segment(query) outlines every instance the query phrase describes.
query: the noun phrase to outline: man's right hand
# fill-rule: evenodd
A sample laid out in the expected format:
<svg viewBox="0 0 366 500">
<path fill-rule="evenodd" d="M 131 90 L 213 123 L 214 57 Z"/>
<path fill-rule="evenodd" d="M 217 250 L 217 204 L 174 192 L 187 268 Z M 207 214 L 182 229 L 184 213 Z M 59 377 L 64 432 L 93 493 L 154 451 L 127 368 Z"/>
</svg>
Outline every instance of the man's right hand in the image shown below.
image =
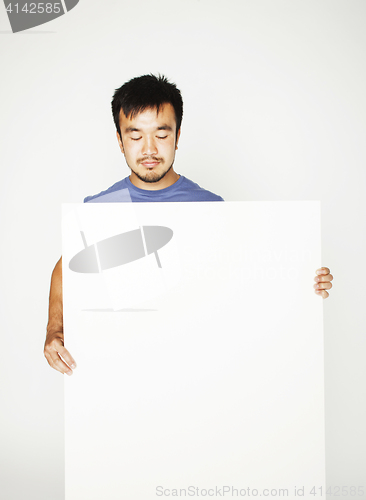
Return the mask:
<svg viewBox="0 0 366 500">
<path fill-rule="evenodd" d="M 72 369 L 76 368 L 76 362 L 64 346 L 63 321 L 63 308 L 62 285 L 62 258 L 60 258 L 55 267 L 52 274 L 51 281 L 49 303 L 49 315 L 46 339 L 44 347 L 44 354 L 50 366 L 63 374 L 72 375 Z"/>
<path fill-rule="evenodd" d="M 64 374 L 70 375 L 74 374 L 73 373 L 72 369 L 76 368 L 76 364 L 75 361 L 68 351 L 64 346 L 63 337 L 63 332 L 57 332 L 53 333 L 48 333 L 46 339 L 44 349 L 44 354 L 50 366 L 56 370 Z"/>
</svg>

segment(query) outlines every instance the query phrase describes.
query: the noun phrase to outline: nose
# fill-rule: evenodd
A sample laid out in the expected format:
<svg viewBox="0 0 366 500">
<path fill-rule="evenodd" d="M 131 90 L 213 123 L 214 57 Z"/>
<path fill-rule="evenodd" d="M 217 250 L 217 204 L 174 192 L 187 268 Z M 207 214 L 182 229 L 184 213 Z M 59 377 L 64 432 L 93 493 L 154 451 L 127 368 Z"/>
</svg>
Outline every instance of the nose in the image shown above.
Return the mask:
<svg viewBox="0 0 366 500">
<path fill-rule="evenodd" d="M 157 155 L 158 152 L 157 147 L 155 141 L 153 137 L 146 137 L 144 140 L 143 144 L 142 153 L 144 155 Z"/>
</svg>

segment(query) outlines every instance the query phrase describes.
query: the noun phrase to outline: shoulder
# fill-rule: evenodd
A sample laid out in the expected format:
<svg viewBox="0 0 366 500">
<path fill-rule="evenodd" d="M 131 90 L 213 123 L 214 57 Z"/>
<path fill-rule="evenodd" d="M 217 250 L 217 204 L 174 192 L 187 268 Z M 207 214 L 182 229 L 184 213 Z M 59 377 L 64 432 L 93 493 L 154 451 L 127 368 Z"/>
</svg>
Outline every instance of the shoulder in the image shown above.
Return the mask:
<svg viewBox="0 0 366 500">
<path fill-rule="evenodd" d="M 187 178 L 181 175 L 182 181 L 179 187 L 181 191 L 187 192 L 188 197 L 190 198 L 189 201 L 224 201 L 222 197 L 210 191 L 203 188 L 198 184 Z"/>
<path fill-rule="evenodd" d="M 84 199 L 84 203 L 92 201 L 94 202 L 99 201 L 103 202 L 108 201 L 120 201 L 113 199 L 117 193 L 123 193 L 123 190 L 127 189 L 127 185 L 126 178 L 125 178 L 117 182 L 111 186 L 107 189 L 99 193 L 94 195 L 88 196 Z M 127 193 L 128 195 L 128 190 Z"/>
</svg>

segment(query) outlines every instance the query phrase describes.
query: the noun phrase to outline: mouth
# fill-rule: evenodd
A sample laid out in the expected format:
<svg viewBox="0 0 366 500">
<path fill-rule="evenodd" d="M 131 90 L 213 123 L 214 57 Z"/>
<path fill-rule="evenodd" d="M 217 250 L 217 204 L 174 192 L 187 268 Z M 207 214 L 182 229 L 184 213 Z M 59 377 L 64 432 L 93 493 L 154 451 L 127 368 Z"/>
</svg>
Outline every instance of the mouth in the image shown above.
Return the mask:
<svg viewBox="0 0 366 500">
<path fill-rule="evenodd" d="M 161 162 L 157 161 L 147 161 L 140 163 L 145 167 L 149 169 L 156 167 Z"/>
</svg>

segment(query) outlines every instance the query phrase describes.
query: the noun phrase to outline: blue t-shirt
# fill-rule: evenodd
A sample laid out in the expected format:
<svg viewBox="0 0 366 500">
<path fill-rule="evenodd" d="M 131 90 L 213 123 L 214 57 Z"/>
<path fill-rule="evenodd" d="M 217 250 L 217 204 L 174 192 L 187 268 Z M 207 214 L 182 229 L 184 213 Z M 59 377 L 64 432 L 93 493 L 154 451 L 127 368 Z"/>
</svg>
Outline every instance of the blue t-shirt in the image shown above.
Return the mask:
<svg viewBox="0 0 366 500">
<path fill-rule="evenodd" d="M 223 198 L 213 193 L 202 188 L 197 184 L 181 175 L 179 179 L 172 185 L 166 188 L 158 190 L 149 190 L 141 189 L 133 185 L 128 177 L 116 183 L 105 191 L 93 196 L 89 196 L 84 199 L 84 203 L 91 202 L 96 203 L 119 202 L 185 202 L 208 201 L 224 201 Z"/>
</svg>

